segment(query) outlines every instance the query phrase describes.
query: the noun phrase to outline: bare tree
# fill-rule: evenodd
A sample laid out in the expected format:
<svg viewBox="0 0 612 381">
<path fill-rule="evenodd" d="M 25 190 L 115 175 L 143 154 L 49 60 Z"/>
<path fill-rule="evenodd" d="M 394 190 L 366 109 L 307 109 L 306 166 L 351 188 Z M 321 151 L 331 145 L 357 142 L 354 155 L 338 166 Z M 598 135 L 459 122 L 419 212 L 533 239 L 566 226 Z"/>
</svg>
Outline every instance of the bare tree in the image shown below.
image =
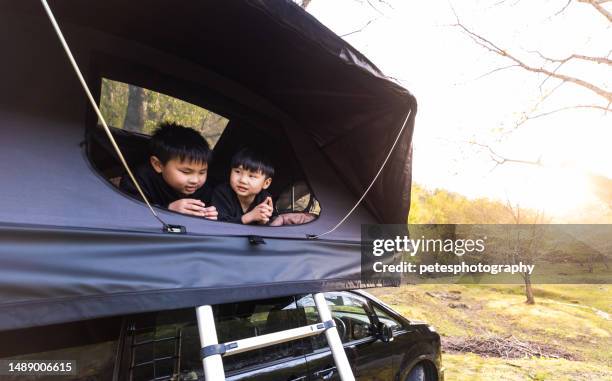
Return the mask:
<svg viewBox="0 0 612 381">
<path fill-rule="evenodd" d="M 541 224 L 545 223 L 545 217 L 542 211 L 538 212 L 534 215 L 525 209 L 521 208 L 519 204 L 512 205 L 508 199 L 507 208 L 513 218 L 515 225 L 508 229 L 508 237 L 509 250 L 506 256 L 508 260 L 515 264 L 519 261 L 527 265 L 533 265 L 535 261 L 540 254 L 540 247 L 545 228 Z M 531 305 L 535 304 L 535 300 L 530 273 L 526 272 L 520 274 L 523 278 L 525 289 L 526 303 Z M 520 227 L 524 224 L 529 224 L 522 227 Z"/>
<path fill-rule="evenodd" d="M 458 14 L 453 10 L 456 20 L 454 25 L 477 45 L 489 52 L 506 60 L 508 65 L 494 68 L 480 77 L 486 76 L 503 70 L 518 69 L 524 73 L 543 77 L 538 87 L 542 94 L 535 104 L 528 110 L 523 111 L 515 123 L 515 129 L 531 121 L 535 121 L 557 113 L 573 110 L 582 110 L 600 113 L 609 118 L 612 110 L 612 92 L 609 87 L 612 76 L 612 50 L 596 55 L 588 55 L 578 51 L 568 52 L 565 56 L 553 57 L 542 51 L 519 52 L 500 45 L 491 37 L 476 31 L 462 22 Z M 494 148 L 490 145 L 475 141 L 468 142 L 488 155 L 494 164 L 491 170 L 505 164 L 511 164 L 545 166 L 541 157 L 509 157 L 504 155 L 499 148 Z M 591 7 L 594 21 L 603 16 L 609 24 L 608 28 L 612 27 L 612 13 L 604 7 L 612 7 L 612 0 L 569 0 L 551 16 L 556 17 L 565 12 L 569 12 L 576 7 Z M 577 94 L 575 102 L 554 108 L 547 106 L 550 98 L 561 86 L 571 86 L 575 89 L 581 89 L 591 93 L 593 101 L 580 101 L 585 98 Z M 586 173 L 596 194 L 607 207 L 612 211 L 612 179 L 590 173 Z M 571 73 L 571 65 L 577 63 L 595 69 L 602 69 L 610 74 L 599 79 L 587 78 Z M 501 0 L 494 5 L 498 6 L 506 2 Z M 516 5 L 517 1 L 510 5 Z M 543 88 L 546 84 L 548 89 Z"/>
<path fill-rule="evenodd" d="M 528 121 L 571 109 L 593 110 L 606 113 L 612 110 L 612 93 L 606 86 L 606 82 L 612 75 L 612 50 L 598 56 L 586 55 L 576 51 L 563 57 L 551 57 L 539 51 L 530 51 L 527 55 L 521 54 L 501 46 L 482 34 L 476 32 L 461 22 L 460 18 L 455 11 L 456 23 L 452 25 L 457 27 L 469 37 L 476 44 L 508 61 L 508 65 L 492 70 L 485 75 L 512 68 L 517 68 L 530 73 L 545 76 L 540 86 L 540 91 L 546 82 L 555 81 L 556 85 L 549 91 L 544 94 L 530 112 L 524 112 L 517 124 L 518 127 Z M 602 103 L 576 103 L 552 110 L 541 111 L 540 106 L 560 87 L 565 84 L 570 84 L 578 88 L 586 89 L 600 99 Z M 580 62 L 596 66 L 602 65 L 610 70 L 610 75 L 599 82 L 570 74 L 565 68 L 569 62 Z M 612 24 L 612 15 L 603 5 L 609 1 L 612 5 L 612 0 L 574 0 L 578 2 L 591 6 L 597 14 L 603 15 Z M 556 16 L 565 11 L 573 1 L 569 0 L 561 10 L 555 13 Z M 537 64 L 532 63 L 535 57 Z M 502 1 L 496 4 L 498 5 L 504 2 Z"/>
</svg>

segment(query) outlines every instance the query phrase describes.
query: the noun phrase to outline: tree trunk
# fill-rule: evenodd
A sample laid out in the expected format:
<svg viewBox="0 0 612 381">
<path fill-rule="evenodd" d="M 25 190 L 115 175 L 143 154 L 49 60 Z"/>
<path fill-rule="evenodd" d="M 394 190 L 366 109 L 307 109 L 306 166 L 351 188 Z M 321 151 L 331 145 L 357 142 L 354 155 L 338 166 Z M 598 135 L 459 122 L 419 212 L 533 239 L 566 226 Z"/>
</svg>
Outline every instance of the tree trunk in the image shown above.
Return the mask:
<svg viewBox="0 0 612 381">
<path fill-rule="evenodd" d="M 526 297 L 526 304 L 532 305 L 536 303 L 535 302 L 532 287 L 530 276 L 530 274 L 526 273 L 525 275 L 524 273 L 524 278 Z"/>
<path fill-rule="evenodd" d="M 140 87 L 129 85 L 129 90 L 127 110 L 124 121 L 124 129 L 128 131 L 137 132 L 143 132 L 145 117 L 145 107 L 144 90 Z"/>
</svg>

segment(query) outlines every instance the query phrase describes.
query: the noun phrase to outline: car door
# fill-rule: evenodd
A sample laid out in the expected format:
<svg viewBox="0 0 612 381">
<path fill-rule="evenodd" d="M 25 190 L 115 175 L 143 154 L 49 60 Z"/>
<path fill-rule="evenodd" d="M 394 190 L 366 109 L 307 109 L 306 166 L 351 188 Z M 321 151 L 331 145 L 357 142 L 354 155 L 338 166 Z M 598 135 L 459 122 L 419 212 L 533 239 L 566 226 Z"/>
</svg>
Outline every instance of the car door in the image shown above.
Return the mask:
<svg viewBox="0 0 612 381">
<path fill-rule="evenodd" d="M 374 318 L 366 299 L 358 295 L 347 292 L 332 292 L 325 295 L 348 358 L 356 378 L 361 381 L 391 381 L 393 377 L 392 357 L 388 344 L 377 339 L 374 327 Z M 306 357 L 311 381 L 330 380 L 340 380 L 332 355 L 324 334 L 311 338 L 312 351 Z M 312 324 L 319 321 L 318 315 L 311 294 L 298 299 L 298 306 L 303 306 L 308 324 Z"/>
<path fill-rule="evenodd" d="M 415 348 L 415 344 L 419 342 L 419 338 L 415 336 L 415 332 L 409 325 L 402 323 L 402 319 L 393 313 L 370 301 L 370 307 L 374 314 L 378 324 L 385 324 L 393 333 L 393 340 L 389 342 L 387 348 L 389 355 L 393 360 L 393 370 L 395 374 L 400 374 L 400 365 L 407 359 L 417 358 L 423 352 Z"/>
<path fill-rule="evenodd" d="M 240 380 L 249 381 L 306 381 L 308 376 L 306 362 L 304 356 L 292 356 L 290 357 L 285 357 L 280 360 L 266 363 L 261 366 L 256 366 L 248 368 L 232 375 L 228 375 L 227 381 L 236 381 Z M 267 349 L 273 352 L 276 350 L 272 347 Z"/>
</svg>

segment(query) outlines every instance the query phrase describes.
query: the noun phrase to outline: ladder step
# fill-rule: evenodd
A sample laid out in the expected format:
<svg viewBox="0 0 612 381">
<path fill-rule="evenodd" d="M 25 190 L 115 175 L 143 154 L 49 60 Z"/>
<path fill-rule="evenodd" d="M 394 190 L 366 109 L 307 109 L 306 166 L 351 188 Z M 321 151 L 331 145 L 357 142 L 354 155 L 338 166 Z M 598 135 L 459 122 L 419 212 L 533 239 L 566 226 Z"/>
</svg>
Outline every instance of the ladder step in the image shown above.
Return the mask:
<svg viewBox="0 0 612 381">
<path fill-rule="evenodd" d="M 332 321 L 322 323 L 318 323 L 306 326 L 286 330 L 267 334 L 243 339 L 216 345 L 209 345 L 201 350 L 202 357 L 206 357 L 218 354 L 228 356 L 265 347 L 296 340 L 321 334 L 327 329 L 336 326 Z"/>
<path fill-rule="evenodd" d="M 203 365 L 206 380 L 213 381 L 225 381 L 222 357 L 245 352 L 265 347 L 325 333 L 341 381 L 355 381 L 353 373 L 342 343 L 323 293 L 314 293 L 313 298 L 320 318 L 322 322 L 310 325 L 248 338 L 221 344 L 218 341 L 212 309 L 211 305 L 204 305 L 196 308 L 199 335 L 202 349 L 200 353 Z"/>
</svg>

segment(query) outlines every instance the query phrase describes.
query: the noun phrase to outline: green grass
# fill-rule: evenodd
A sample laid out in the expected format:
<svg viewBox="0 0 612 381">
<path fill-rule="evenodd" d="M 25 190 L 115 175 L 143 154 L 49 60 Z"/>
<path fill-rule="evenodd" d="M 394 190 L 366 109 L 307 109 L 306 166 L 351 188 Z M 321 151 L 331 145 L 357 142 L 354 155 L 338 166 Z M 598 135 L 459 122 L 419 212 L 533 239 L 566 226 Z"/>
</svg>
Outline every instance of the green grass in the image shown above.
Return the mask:
<svg viewBox="0 0 612 381">
<path fill-rule="evenodd" d="M 502 336 L 513 335 L 521 340 L 551 345 L 576 355 L 577 361 L 549 359 L 528 359 L 512 360 L 496 358 L 485 358 L 472 354 L 445 354 L 444 361 L 448 375 L 446 380 L 565 380 L 612 380 L 612 301 L 612 285 L 534 285 L 536 304 L 531 306 L 524 303 L 523 287 L 518 285 L 439 285 L 411 285 L 394 288 L 375 289 L 370 291 L 408 318 L 426 321 L 436 327 L 441 336 L 478 336 L 495 335 Z M 460 296 L 462 300 L 454 301 L 428 296 L 427 292 L 440 292 Z M 449 307 L 449 303 L 466 303 L 469 309 L 454 309 Z M 590 377 L 584 378 L 577 372 L 582 369 Z M 499 371 L 504 376 L 497 377 Z"/>
</svg>

